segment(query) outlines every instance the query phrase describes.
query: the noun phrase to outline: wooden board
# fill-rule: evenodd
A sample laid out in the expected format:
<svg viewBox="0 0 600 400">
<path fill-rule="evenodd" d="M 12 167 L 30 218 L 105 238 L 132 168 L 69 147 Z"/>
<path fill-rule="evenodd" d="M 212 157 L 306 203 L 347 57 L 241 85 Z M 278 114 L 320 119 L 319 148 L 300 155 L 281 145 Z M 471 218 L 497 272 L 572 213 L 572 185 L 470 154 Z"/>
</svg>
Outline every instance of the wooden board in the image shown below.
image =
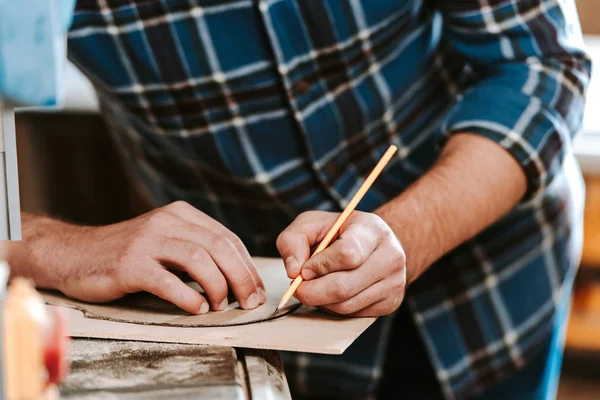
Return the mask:
<svg viewBox="0 0 600 400">
<path fill-rule="evenodd" d="M 261 350 L 236 350 L 229 347 L 190 345 L 85 339 L 77 339 L 72 342 L 69 354 L 71 372 L 60 386 L 61 399 L 107 399 L 118 400 L 141 399 L 161 399 L 168 398 L 172 400 L 209 399 L 240 400 L 260 399 L 287 400 L 291 399 L 280 358 L 276 352 Z"/>
<path fill-rule="evenodd" d="M 272 351 L 268 352 L 264 351 L 248 349 L 244 349 L 237 352 L 242 354 L 245 365 L 246 374 L 248 379 L 250 396 L 251 399 L 291 399 L 291 395 L 287 381 L 284 372 L 284 368 L 281 359 L 277 353 Z"/>
<path fill-rule="evenodd" d="M 297 299 L 293 298 L 288 303 L 276 316 L 273 315 L 281 298 L 289 286 L 290 280 L 287 276 L 282 260 L 265 258 L 254 258 L 257 268 L 263 280 L 268 298 L 264 304 L 252 310 L 242 310 L 234 300 L 224 311 L 212 311 L 203 315 L 193 315 L 186 312 L 171 303 L 145 292 L 128 295 L 114 302 L 106 304 L 91 304 L 70 299 L 57 292 L 40 291 L 48 304 L 64 306 L 82 311 L 86 317 L 121 322 L 128 322 L 149 325 L 160 325 L 185 327 L 242 325 L 281 317 L 297 309 L 300 305 Z M 200 292 L 204 292 L 196 282 L 191 282 L 187 285 Z"/>
<path fill-rule="evenodd" d="M 63 307 L 68 316 L 71 336 L 78 337 L 112 339 L 170 343 L 197 344 L 262 349 L 269 349 L 328 354 L 342 354 L 353 341 L 374 322 L 376 318 L 351 318 L 337 317 L 325 314 L 314 308 L 302 306 L 296 311 L 282 317 L 267 321 L 235 326 L 203 327 L 182 327 L 155 325 L 146 325 L 87 318 L 79 310 Z M 259 264 L 267 262 L 279 264 L 283 268 L 280 260 L 256 259 Z"/>
<path fill-rule="evenodd" d="M 150 391 L 157 391 L 177 387 L 188 387 L 207 386 L 231 388 L 229 397 L 235 398 L 236 392 L 241 392 L 241 379 L 236 374 L 237 359 L 235 349 L 222 347 L 98 340 L 74 340 L 71 345 L 69 357 L 71 371 L 66 379 L 61 385 L 61 394 L 70 396 L 91 391 L 109 393 L 141 390 Z"/>
</svg>

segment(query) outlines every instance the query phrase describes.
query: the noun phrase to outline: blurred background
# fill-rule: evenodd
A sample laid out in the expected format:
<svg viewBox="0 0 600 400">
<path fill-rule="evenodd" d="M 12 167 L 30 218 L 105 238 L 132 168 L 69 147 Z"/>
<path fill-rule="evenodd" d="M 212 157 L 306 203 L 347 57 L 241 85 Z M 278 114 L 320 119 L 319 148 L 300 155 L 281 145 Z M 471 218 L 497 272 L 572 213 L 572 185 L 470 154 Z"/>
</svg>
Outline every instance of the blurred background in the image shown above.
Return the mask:
<svg viewBox="0 0 600 400">
<path fill-rule="evenodd" d="M 92 86 L 76 69 L 69 65 L 66 87 L 66 105 L 59 111 L 20 111 L 17 116 L 17 130 L 22 210 L 57 216 L 69 221 L 97 225 L 120 221 L 145 212 L 148 208 L 121 167 L 104 125 L 98 114 L 98 106 Z M 600 111 L 600 73 L 593 75 L 583 129 L 575 145 L 575 152 L 585 176 L 587 192 L 583 257 L 576 284 L 566 342 L 566 351 L 558 397 L 562 400 L 600 399 Z M 576 0 L 588 50 L 595 63 L 595 70 L 600 69 L 600 0 Z"/>
</svg>

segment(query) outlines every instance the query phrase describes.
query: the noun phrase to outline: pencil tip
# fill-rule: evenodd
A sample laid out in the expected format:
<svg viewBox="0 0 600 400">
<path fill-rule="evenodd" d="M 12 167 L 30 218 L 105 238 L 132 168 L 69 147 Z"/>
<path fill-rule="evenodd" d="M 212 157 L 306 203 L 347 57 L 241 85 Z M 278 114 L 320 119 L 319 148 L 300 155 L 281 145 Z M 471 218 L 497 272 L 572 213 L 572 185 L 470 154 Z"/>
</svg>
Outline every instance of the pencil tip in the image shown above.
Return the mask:
<svg viewBox="0 0 600 400">
<path fill-rule="evenodd" d="M 279 311 L 279 307 L 277 307 L 274 312 L 272 316 L 273 316 L 277 315 Z"/>
</svg>

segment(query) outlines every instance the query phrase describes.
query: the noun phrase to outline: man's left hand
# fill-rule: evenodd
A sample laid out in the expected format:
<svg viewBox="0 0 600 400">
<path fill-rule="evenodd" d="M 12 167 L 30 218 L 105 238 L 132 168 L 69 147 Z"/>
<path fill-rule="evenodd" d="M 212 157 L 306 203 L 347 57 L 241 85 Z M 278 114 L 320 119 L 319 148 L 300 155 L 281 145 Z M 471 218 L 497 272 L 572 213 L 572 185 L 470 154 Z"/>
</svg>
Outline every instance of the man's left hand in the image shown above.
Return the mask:
<svg viewBox="0 0 600 400">
<path fill-rule="evenodd" d="M 398 309 L 404 297 L 406 282 L 406 272 L 405 253 L 399 241 L 389 226 L 376 214 L 354 211 L 339 231 L 339 237 L 327 248 L 310 259 L 311 251 L 320 243 L 340 214 L 336 213 L 317 211 L 309 211 L 300 215 L 278 236 L 277 247 L 284 260 L 288 276 L 293 279 L 301 272 L 304 281 L 297 290 L 295 295 L 301 303 L 310 306 L 318 306 L 339 314 L 364 317 L 387 315 Z"/>
</svg>

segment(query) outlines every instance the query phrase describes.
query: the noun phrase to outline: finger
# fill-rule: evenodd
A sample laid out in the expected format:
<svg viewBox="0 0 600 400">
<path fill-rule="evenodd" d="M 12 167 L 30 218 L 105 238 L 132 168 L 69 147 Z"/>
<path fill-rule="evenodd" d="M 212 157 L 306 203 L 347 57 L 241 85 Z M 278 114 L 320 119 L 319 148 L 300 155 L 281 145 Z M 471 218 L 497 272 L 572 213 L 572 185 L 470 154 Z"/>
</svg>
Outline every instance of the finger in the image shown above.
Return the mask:
<svg viewBox="0 0 600 400">
<path fill-rule="evenodd" d="M 179 239 L 173 239 L 169 238 L 162 241 L 159 251 L 154 258 L 162 263 L 175 264 L 179 266 L 187 272 L 191 278 L 199 284 L 204 290 L 213 310 L 224 310 L 227 306 L 227 301 L 228 287 L 227 282 L 222 272 L 217 266 L 210 255 L 203 247 L 192 242 Z"/>
<path fill-rule="evenodd" d="M 217 234 L 227 237 L 233 244 L 239 256 L 252 275 L 257 286 L 262 289 L 263 301 L 267 300 L 264 294 L 264 284 L 246 247 L 236 234 L 232 232 L 219 222 L 184 201 L 177 201 L 165 207 L 165 210 L 177 216 L 187 222 L 200 226 L 208 228 Z"/>
<path fill-rule="evenodd" d="M 350 222 L 341 233 L 339 239 L 326 249 L 310 258 L 302 267 L 302 277 L 306 280 L 311 280 L 323 276 L 332 272 L 354 269 L 360 267 L 369 258 L 383 238 L 378 228 L 376 229 L 368 224 Z"/>
<path fill-rule="evenodd" d="M 402 302 L 403 298 L 397 299 L 397 302 L 392 302 L 388 299 L 383 300 L 379 302 L 373 304 L 357 312 L 347 315 L 353 317 L 376 317 L 389 315 L 396 311 L 400 306 Z"/>
<path fill-rule="evenodd" d="M 170 234 L 175 238 L 195 243 L 206 250 L 224 276 L 228 284 L 241 307 L 245 309 L 251 309 L 255 308 L 266 301 L 266 296 L 263 290 L 258 285 L 252 273 L 240 257 L 233 244 L 227 237 L 218 234 L 206 227 L 194 224 L 179 219 L 172 223 Z"/>
<path fill-rule="evenodd" d="M 204 246 L 207 250 L 225 277 L 240 306 L 245 309 L 254 309 L 267 300 L 264 291 L 259 288 L 251 272 L 241 260 L 232 243 L 224 237 L 213 234 L 213 237 L 204 237 Z"/>
<path fill-rule="evenodd" d="M 382 315 L 389 313 L 396 309 L 400 304 L 403 297 L 403 290 L 396 287 L 392 279 L 384 279 L 369 287 L 351 298 L 344 301 L 332 304 L 324 305 L 323 308 L 342 315 L 354 315 L 360 312 L 362 316 L 370 315 L 369 313 L 377 311 Z"/>
<path fill-rule="evenodd" d="M 203 314 L 209 311 L 209 304 L 203 296 L 195 290 L 188 286 L 171 273 L 167 271 L 157 264 L 154 268 L 144 268 L 140 273 L 141 279 L 138 283 L 139 290 L 144 290 L 172 303 L 180 308 L 193 314 Z"/>
<path fill-rule="evenodd" d="M 301 266 L 309 259 L 312 246 L 320 242 L 325 236 L 337 218 L 339 214 L 330 212 L 316 211 L 309 211 L 301 214 L 281 233 L 277 239 L 277 248 L 285 263 L 286 270 L 289 277 L 293 279 L 300 273 Z"/>
<path fill-rule="evenodd" d="M 354 270 L 333 272 L 319 278 L 303 282 L 298 288 L 295 295 L 301 303 L 310 306 L 319 306 L 341 302 L 349 299 L 371 286 L 385 278 L 388 274 L 389 269 L 386 258 L 386 252 L 377 250 L 373 254 L 362 266 Z"/>
<path fill-rule="evenodd" d="M 204 226 L 209 228 L 218 234 L 221 234 L 231 240 L 242 259 L 246 264 L 248 268 L 254 270 L 255 274 L 254 276 L 259 286 L 265 288 L 260 277 L 256 271 L 255 265 L 247 249 L 237 235 L 236 235 L 219 222 L 184 201 L 177 201 L 166 207 L 166 211 L 171 212 L 186 221 L 200 226 Z"/>
</svg>

